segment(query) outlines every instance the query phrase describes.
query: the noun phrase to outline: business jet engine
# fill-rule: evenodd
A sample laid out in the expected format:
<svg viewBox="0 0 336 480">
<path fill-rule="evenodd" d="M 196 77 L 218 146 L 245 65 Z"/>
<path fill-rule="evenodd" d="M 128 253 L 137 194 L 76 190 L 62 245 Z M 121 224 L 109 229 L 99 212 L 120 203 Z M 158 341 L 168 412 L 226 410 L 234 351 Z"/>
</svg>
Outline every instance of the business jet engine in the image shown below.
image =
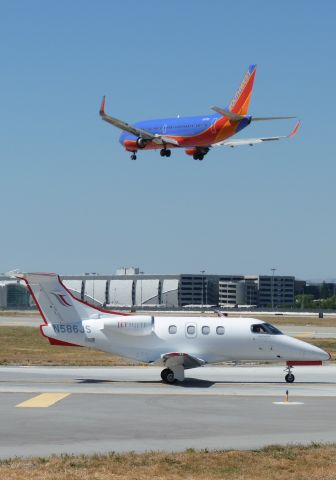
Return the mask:
<svg viewBox="0 0 336 480">
<path fill-rule="evenodd" d="M 114 318 L 104 319 L 104 330 L 124 335 L 133 336 L 146 336 L 151 335 L 154 330 L 154 317 L 150 316 L 139 316 L 132 318 L 132 316 L 126 317 L 119 317 L 119 316 Z"/>
</svg>

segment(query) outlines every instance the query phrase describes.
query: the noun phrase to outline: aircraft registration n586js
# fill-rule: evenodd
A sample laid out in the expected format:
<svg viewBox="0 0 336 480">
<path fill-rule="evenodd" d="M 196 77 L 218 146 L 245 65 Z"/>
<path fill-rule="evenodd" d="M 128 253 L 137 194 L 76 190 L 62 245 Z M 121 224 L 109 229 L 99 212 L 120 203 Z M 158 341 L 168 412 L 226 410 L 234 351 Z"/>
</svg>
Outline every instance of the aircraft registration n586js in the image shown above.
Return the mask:
<svg viewBox="0 0 336 480">
<path fill-rule="evenodd" d="M 248 126 L 251 122 L 295 118 L 291 116 L 281 117 L 255 117 L 248 114 L 248 110 L 257 66 L 251 64 L 240 86 L 229 105 L 225 108 L 215 106 L 211 108 L 217 113 L 198 116 L 157 119 L 136 122 L 132 125 L 110 116 L 105 113 L 105 96 L 103 97 L 99 113 L 103 120 L 124 131 L 119 140 L 126 150 L 132 153 L 130 158 L 135 161 L 137 150 L 145 150 L 160 149 L 160 155 L 170 157 L 172 148 L 184 148 L 186 153 L 196 160 L 202 160 L 212 147 L 224 146 L 233 147 L 244 145 L 252 145 L 267 141 L 271 141 L 294 137 L 300 125 L 299 121 L 288 136 L 280 136 L 227 140 Z"/>
<path fill-rule="evenodd" d="M 137 360 L 149 364 L 163 365 L 161 374 L 162 380 L 167 383 L 184 380 L 184 370 L 202 366 L 206 364 L 224 361 L 287 361 L 287 373 L 285 380 L 290 383 L 295 380 L 290 368 L 295 365 L 321 365 L 323 360 L 330 360 L 330 355 L 321 349 L 307 343 L 282 334 L 277 328 L 260 320 L 251 318 L 207 317 L 161 317 L 145 315 L 140 316 L 101 310 L 77 299 L 62 283 L 58 275 L 49 273 L 16 274 L 17 278 L 25 281 L 44 321 L 40 328 L 42 334 L 54 345 L 85 346 Z"/>
</svg>

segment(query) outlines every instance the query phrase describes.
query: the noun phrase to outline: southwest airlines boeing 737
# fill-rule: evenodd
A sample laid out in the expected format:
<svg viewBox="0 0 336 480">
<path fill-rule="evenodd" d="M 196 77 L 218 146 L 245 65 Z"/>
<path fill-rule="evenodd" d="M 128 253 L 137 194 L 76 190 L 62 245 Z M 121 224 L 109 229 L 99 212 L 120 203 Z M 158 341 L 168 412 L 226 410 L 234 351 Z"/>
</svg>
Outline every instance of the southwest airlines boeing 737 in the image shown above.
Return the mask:
<svg viewBox="0 0 336 480">
<path fill-rule="evenodd" d="M 16 277 L 25 281 L 45 323 L 40 326 L 41 332 L 53 345 L 76 346 L 85 346 L 137 360 L 149 364 L 162 365 L 161 379 L 167 383 L 173 383 L 177 380 L 184 381 L 184 369 L 192 369 L 206 364 L 227 361 L 287 361 L 286 381 L 291 383 L 295 380 L 291 368 L 295 365 L 321 365 L 323 360 L 330 360 L 330 355 L 322 349 L 286 335 L 270 324 L 254 318 L 204 317 L 129 315 L 125 313 L 106 311 L 90 305 L 76 298 L 63 284 L 58 275 L 50 273 L 31 273 L 21 274 L 17 273 Z"/>
<path fill-rule="evenodd" d="M 168 157 L 171 155 L 171 148 L 184 148 L 186 153 L 196 160 L 202 160 L 212 147 L 223 146 L 233 147 L 243 145 L 253 145 L 262 142 L 294 137 L 300 125 L 299 121 L 288 136 L 281 136 L 227 140 L 255 121 L 274 120 L 296 118 L 291 116 L 281 117 L 254 117 L 247 114 L 251 97 L 256 70 L 256 66 L 251 64 L 239 88 L 228 107 L 224 108 L 213 106 L 212 110 L 217 113 L 199 116 L 170 118 L 143 121 L 137 122 L 132 125 L 110 116 L 105 113 L 105 96 L 103 97 L 100 110 L 100 116 L 105 121 L 124 131 L 120 137 L 119 141 L 131 155 L 131 160 L 136 160 L 136 154 L 138 150 L 145 150 L 160 149 L 160 155 Z"/>
</svg>

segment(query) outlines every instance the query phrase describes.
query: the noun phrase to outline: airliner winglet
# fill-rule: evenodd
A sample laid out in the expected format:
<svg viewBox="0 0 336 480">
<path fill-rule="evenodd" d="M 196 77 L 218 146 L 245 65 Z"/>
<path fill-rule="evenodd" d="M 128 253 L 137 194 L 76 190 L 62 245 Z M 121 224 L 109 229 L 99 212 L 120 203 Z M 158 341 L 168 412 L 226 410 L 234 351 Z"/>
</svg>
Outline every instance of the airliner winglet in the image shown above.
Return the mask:
<svg viewBox="0 0 336 480">
<path fill-rule="evenodd" d="M 290 134 L 289 133 L 288 138 L 290 138 L 294 137 L 297 133 L 301 125 L 301 122 L 300 119 L 294 127 Z"/>
<path fill-rule="evenodd" d="M 105 94 L 102 98 L 100 110 L 99 112 L 100 116 L 104 116 L 105 114 Z"/>
</svg>

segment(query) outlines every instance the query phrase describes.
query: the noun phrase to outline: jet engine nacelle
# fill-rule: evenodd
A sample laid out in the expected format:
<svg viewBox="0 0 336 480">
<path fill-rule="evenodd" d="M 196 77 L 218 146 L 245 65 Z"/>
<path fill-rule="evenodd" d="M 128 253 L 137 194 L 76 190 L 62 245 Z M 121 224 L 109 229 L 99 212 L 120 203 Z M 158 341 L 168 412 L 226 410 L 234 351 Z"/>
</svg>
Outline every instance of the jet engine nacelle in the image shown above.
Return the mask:
<svg viewBox="0 0 336 480">
<path fill-rule="evenodd" d="M 146 147 L 146 143 L 147 143 L 145 139 L 141 137 L 138 137 L 136 141 L 136 143 L 138 147 L 138 148 L 142 149 Z"/>
<path fill-rule="evenodd" d="M 144 336 L 151 335 L 154 329 L 154 317 L 148 316 L 133 316 L 126 317 L 118 317 L 106 319 L 104 321 L 104 330 L 112 331 L 119 334 L 134 336 Z"/>
<path fill-rule="evenodd" d="M 192 156 L 197 153 L 197 149 L 195 148 L 190 148 L 192 149 L 187 149 L 186 148 L 185 153 L 188 155 Z"/>
</svg>

